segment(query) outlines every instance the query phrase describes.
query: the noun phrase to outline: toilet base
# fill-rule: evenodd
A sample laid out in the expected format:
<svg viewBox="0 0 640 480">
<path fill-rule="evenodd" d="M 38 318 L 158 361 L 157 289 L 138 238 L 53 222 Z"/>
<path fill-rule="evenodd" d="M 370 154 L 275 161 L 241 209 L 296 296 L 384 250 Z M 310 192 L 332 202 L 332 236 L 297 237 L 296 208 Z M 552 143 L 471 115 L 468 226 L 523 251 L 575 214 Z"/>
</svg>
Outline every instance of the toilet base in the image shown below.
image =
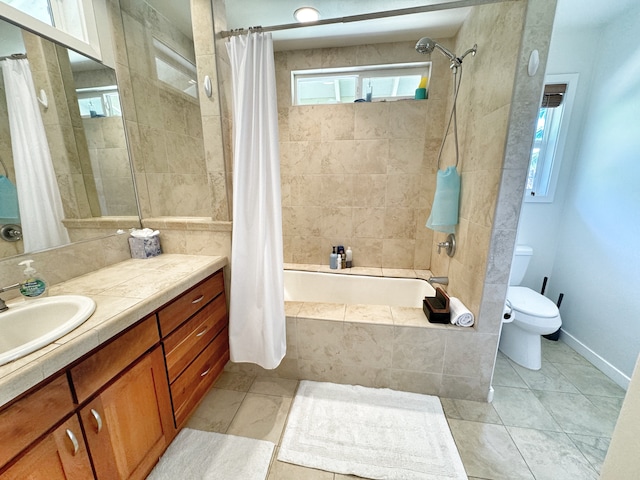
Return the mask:
<svg viewBox="0 0 640 480">
<path fill-rule="evenodd" d="M 539 370 L 541 367 L 541 335 L 536 333 L 529 332 L 522 329 L 512 323 L 503 323 L 502 328 L 499 345 L 499 350 L 514 362 L 526 368 L 533 370 Z"/>
</svg>

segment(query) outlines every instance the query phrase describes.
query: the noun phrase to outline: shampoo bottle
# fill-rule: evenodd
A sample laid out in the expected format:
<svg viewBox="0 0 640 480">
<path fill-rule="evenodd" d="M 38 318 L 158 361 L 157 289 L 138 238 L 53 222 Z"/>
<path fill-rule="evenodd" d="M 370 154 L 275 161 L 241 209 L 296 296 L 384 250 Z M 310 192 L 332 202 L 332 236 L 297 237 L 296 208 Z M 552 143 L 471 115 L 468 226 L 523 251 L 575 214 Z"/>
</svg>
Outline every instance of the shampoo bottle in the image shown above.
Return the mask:
<svg viewBox="0 0 640 480">
<path fill-rule="evenodd" d="M 352 251 L 350 246 L 348 246 L 346 252 L 346 268 L 352 268 Z"/>
<path fill-rule="evenodd" d="M 32 266 L 33 260 L 26 260 L 18 264 L 26 266 L 24 273 L 25 278 L 20 287 L 20 293 L 27 299 L 45 296 L 47 292 L 47 284 L 44 279 L 40 276 Z"/>
<path fill-rule="evenodd" d="M 336 252 L 336 248 L 334 245 L 332 253 L 330 255 L 330 259 L 329 263 L 330 269 L 336 269 L 339 267 L 337 266 L 338 260 L 338 256 Z"/>
</svg>

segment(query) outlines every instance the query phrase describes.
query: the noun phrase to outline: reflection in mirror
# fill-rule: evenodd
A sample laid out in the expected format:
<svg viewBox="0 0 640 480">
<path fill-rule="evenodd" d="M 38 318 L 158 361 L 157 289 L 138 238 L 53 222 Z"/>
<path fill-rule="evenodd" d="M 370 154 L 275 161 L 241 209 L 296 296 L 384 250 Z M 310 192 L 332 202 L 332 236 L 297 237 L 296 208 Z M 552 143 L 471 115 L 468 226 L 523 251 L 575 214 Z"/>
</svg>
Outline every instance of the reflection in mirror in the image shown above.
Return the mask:
<svg viewBox="0 0 640 480">
<path fill-rule="evenodd" d="M 137 125 L 140 133 L 141 162 L 136 162 L 135 167 L 144 164 L 143 171 L 136 170 L 136 185 L 147 194 L 139 199 L 143 218 L 168 217 L 211 217 L 211 198 L 203 138 L 202 117 L 196 79 L 196 54 L 194 45 L 189 0 L 164 1 L 158 0 L 120 0 L 123 29 L 132 87 L 131 91 L 135 105 Z"/>
<path fill-rule="evenodd" d="M 0 226 L 15 225 L 9 231 L 14 233 L 0 236 L 0 258 L 55 247 L 74 241 L 115 233 L 116 229 L 140 225 L 114 70 L 6 22 L 0 21 L 0 54 L 3 76 L 0 80 Z M 20 63 L 24 69 L 15 82 L 11 80 Z M 20 95 L 11 86 L 16 86 L 23 91 Z"/>
</svg>

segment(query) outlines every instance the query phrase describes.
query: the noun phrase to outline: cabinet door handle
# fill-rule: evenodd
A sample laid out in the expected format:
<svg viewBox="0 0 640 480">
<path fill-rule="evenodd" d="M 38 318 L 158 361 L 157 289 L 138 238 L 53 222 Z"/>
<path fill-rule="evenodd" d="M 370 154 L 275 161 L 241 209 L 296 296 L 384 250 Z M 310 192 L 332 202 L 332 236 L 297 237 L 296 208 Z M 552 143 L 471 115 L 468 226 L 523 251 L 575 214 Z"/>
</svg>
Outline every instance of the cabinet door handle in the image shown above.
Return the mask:
<svg viewBox="0 0 640 480">
<path fill-rule="evenodd" d="M 77 439 L 73 432 L 69 429 L 66 429 L 66 434 L 67 436 L 70 440 L 73 446 L 73 454 L 74 456 L 78 453 L 79 449 L 79 444 Z"/>
<path fill-rule="evenodd" d="M 102 419 L 100 415 L 95 409 L 91 409 L 90 411 L 94 419 L 95 420 L 97 433 L 98 433 L 102 430 L 103 424 L 103 423 Z"/>
<path fill-rule="evenodd" d="M 199 375 L 202 377 L 206 376 L 209 372 L 211 368 L 208 368 L 208 369 Z"/>
<path fill-rule="evenodd" d="M 198 303 L 203 300 L 204 296 L 204 294 L 201 295 L 190 303 L 194 304 Z"/>
<path fill-rule="evenodd" d="M 208 327 L 204 327 L 204 329 L 200 332 L 197 334 L 196 333 L 196 337 L 200 337 L 204 335 L 208 329 Z"/>
</svg>

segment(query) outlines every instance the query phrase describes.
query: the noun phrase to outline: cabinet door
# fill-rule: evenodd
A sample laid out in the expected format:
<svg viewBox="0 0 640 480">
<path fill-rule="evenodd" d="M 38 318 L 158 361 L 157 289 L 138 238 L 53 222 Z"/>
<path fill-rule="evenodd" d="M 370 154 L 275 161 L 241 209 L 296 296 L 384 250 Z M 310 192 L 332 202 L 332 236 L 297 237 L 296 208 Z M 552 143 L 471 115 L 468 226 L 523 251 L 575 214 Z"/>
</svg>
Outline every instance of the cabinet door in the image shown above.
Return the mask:
<svg viewBox="0 0 640 480">
<path fill-rule="evenodd" d="M 143 357 L 97 397 L 81 410 L 81 416 L 85 431 L 91 457 L 99 480 L 131 479 L 144 479 L 175 434 L 172 417 L 168 386 L 161 349 L 157 348 Z"/>
<path fill-rule="evenodd" d="M 0 476 L 0 480 L 88 480 L 94 478 L 79 422 L 76 414 L 33 446 L 15 463 Z"/>
</svg>

